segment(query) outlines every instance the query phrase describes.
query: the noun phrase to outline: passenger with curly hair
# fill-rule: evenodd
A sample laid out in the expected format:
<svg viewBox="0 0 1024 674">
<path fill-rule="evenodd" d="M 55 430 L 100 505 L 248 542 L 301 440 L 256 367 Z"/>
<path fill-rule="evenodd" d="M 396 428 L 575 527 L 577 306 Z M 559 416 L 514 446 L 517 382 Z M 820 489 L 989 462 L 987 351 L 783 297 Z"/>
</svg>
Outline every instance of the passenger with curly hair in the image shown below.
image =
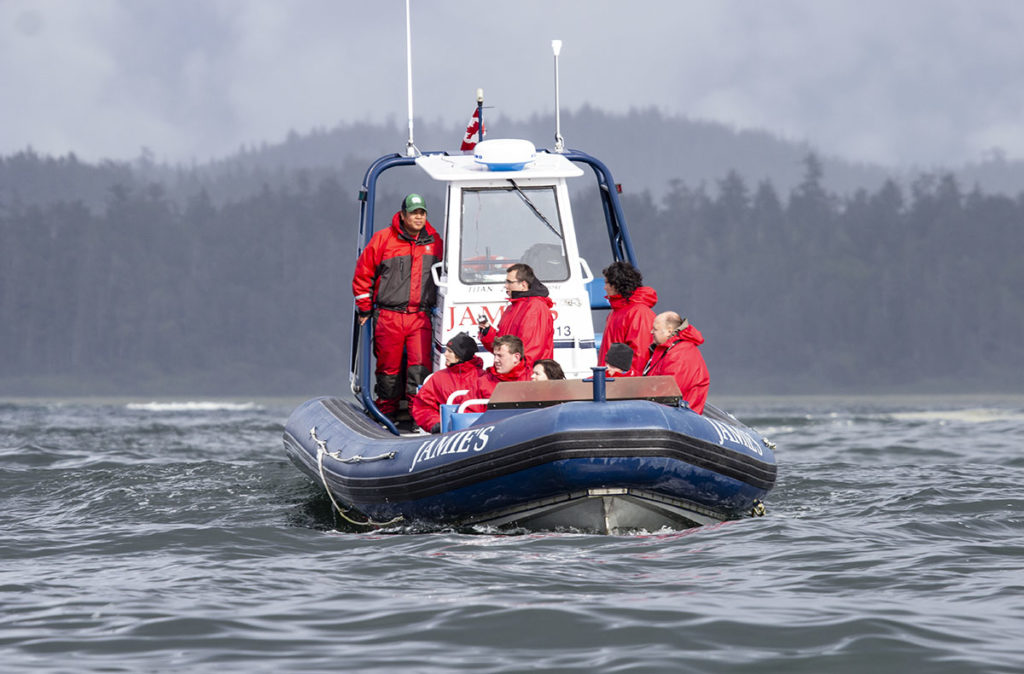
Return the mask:
<svg viewBox="0 0 1024 674">
<path fill-rule="evenodd" d="M 612 343 L 625 343 L 633 352 L 632 367 L 626 369 L 641 373 L 648 359 L 652 342 L 651 331 L 655 316 L 652 308 L 657 302 L 657 294 L 654 289 L 643 285 L 642 273 L 627 261 L 616 261 L 602 271 L 605 281 L 605 290 L 612 309 L 607 319 L 598 356 L 598 365 L 605 365 L 608 349 Z"/>
</svg>

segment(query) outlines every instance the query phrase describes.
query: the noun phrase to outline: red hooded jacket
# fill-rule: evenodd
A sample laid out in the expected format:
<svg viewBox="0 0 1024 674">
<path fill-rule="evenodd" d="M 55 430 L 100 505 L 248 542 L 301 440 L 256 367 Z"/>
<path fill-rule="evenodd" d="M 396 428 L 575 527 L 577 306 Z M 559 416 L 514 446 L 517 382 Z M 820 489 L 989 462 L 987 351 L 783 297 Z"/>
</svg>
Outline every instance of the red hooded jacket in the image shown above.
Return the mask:
<svg viewBox="0 0 1024 674">
<path fill-rule="evenodd" d="M 531 363 L 541 359 L 553 359 L 554 322 L 551 310 L 553 303 L 549 297 L 547 288 L 541 282 L 537 282 L 527 290 L 514 293 L 510 299 L 511 305 L 505 308 L 496 332 L 492 329 L 480 333 L 479 338 L 484 347 L 492 352 L 495 338 L 504 335 L 512 335 L 521 339 L 524 346 L 525 360 Z"/>
<path fill-rule="evenodd" d="M 436 230 L 428 222 L 415 240 L 402 229 L 400 213 L 395 212 L 390 227 L 375 233 L 357 261 L 352 284 L 358 310 L 362 314 L 368 314 L 375 306 L 393 311 L 409 313 L 430 309 L 436 302 L 436 289 L 429 268 L 443 258 L 443 242 Z"/>
<path fill-rule="evenodd" d="M 490 398 L 498 383 L 504 381 L 530 381 L 532 376 L 532 367 L 527 360 L 521 360 L 519 364 L 507 373 L 498 373 L 493 365 L 482 372 L 477 379 L 467 396 L 461 398 L 461 400 L 480 399 Z M 473 412 L 480 412 L 485 411 L 486 407 L 479 405 L 467 407 L 466 411 Z"/>
<path fill-rule="evenodd" d="M 704 340 L 700 332 L 690 324 L 675 336 L 670 338 L 664 343 L 655 347 L 643 372 L 644 376 L 670 375 L 675 378 L 683 398 L 696 413 L 702 414 L 707 398 L 709 383 L 709 373 L 698 347 Z"/>
<path fill-rule="evenodd" d="M 657 292 L 652 288 L 640 285 L 629 298 L 624 298 L 619 295 L 608 296 L 612 310 L 606 322 L 598 358 L 598 365 L 605 365 L 605 357 L 611 343 L 626 343 L 633 351 L 632 371 L 641 372 L 647 362 L 652 341 L 651 331 L 655 315 L 652 308 L 657 302 Z"/>
<path fill-rule="evenodd" d="M 483 362 L 477 355 L 468 361 L 454 364 L 431 374 L 422 385 L 417 394 L 410 399 L 410 412 L 414 420 L 423 430 L 430 431 L 435 425 L 440 423 L 440 405 L 445 404 L 452 393 L 459 390 L 472 391 L 483 368 Z"/>
</svg>

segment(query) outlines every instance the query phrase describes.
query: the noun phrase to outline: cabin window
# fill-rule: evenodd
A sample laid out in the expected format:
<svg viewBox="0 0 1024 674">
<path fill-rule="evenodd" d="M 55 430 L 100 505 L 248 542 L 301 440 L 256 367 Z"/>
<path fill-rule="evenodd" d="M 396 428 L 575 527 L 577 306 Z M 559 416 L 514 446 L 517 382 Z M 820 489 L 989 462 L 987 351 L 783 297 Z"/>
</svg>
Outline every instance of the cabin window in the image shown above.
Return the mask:
<svg viewBox="0 0 1024 674">
<path fill-rule="evenodd" d="M 516 263 L 528 263 L 541 281 L 563 281 L 569 279 L 569 268 L 557 199 L 554 186 L 530 187 L 512 185 L 506 188 L 466 189 L 462 190 L 460 280 L 466 284 L 503 283 L 507 267 Z"/>
</svg>

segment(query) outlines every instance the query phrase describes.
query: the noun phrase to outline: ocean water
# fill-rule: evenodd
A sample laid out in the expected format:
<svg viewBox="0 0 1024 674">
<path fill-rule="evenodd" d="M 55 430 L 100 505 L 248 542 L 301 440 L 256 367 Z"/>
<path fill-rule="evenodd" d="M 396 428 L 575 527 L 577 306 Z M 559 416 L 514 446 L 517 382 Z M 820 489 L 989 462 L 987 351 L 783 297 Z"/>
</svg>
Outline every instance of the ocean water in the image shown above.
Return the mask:
<svg viewBox="0 0 1024 674">
<path fill-rule="evenodd" d="M 321 491 L 286 460 L 281 441 L 284 420 L 297 401 L 0 401 L 0 670 L 15 672 L 894 672 L 1024 672 L 1024 397 L 966 398 L 745 398 L 712 400 L 775 440 L 780 470 L 765 516 L 696 529 L 616 537 L 563 533 L 353 532 L 342 528 Z"/>
</svg>

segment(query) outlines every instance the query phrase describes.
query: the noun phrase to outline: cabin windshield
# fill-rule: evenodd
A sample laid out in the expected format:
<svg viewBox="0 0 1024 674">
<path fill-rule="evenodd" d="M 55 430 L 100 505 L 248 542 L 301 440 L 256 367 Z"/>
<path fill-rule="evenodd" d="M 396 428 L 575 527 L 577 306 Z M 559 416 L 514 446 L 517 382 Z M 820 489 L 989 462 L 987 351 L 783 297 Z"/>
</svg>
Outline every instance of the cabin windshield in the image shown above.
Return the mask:
<svg viewBox="0 0 1024 674">
<path fill-rule="evenodd" d="M 507 267 L 516 263 L 529 264 L 540 281 L 563 281 L 569 279 L 569 267 L 556 194 L 554 186 L 531 187 L 519 186 L 511 182 L 508 188 L 462 189 L 461 220 L 462 224 L 459 275 L 461 282 L 468 284 L 503 283 Z"/>
</svg>

